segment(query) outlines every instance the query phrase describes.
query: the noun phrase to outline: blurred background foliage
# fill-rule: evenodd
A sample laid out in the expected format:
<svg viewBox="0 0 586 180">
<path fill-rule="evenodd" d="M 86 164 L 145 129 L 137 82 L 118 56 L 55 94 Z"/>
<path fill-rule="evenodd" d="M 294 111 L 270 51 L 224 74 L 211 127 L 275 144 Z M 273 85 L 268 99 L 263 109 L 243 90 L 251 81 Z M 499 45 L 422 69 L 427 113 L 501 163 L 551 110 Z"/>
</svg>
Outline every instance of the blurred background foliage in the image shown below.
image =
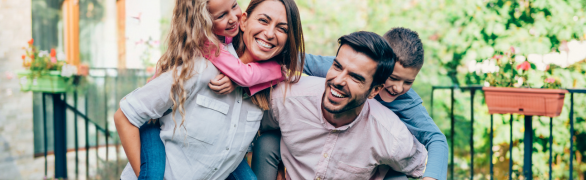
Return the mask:
<svg viewBox="0 0 586 180">
<path fill-rule="evenodd" d="M 301 14 L 306 46 L 306 52 L 321 55 L 335 55 L 337 48 L 337 40 L 340 36 L 361 30 L 372 31 L 382 35 L 393 27 L 405 27 L 417 31 L 423 41 L 425 50 L 425 65 L 419 74 L 413 87 L 424 100 L 424 104 L 431 114 L 431 86 L 452 86 L 483 85 L 485 74 L 469 72 L 465 65 L 467 61 L 481 61 L 515 47 L 517 54 L 526 55 L 559 52 L 560 44 L 573 40 L 584 41 L 586 37 L 586 1 L 582 0 L 338 0 L 334 1 L 314 0 L 296 0 Z M 492 160 L 495 164 L 495 179 L 508 179 L 509 141 L 509 115 L 494 115 L 494 147 L 489 147 L 490 116 L 482 93 L 476 93 L 475 105 L 474 140 L 475 154 L 474 169 L 475 179 L 489 179 L 489 154 L 491 150 L 496 154 Z M 470 93 L 455 90 L 455 103 L 455 179 L 465 179 L 469 174 L 470 152 L 469 148 L 470 126 Z M 562 115 L 553 119 L 554 154 L 553 169 L 555 179 L 569 179 L 569 97 L 567 97 Z M 575 94 L 575 125 L 576 131 L 574 165 L 574 178 L 584 179 L 586 165 L 583 161 L 583 156 L 586 152 L 586 110 L 586 95 Z M 533 170 L 536 179 L 544 179 L 548 173 L 548 158 L 549 118 L 534 118 L 535 137 L 534 141 Z M 450 139 L 450 90 L 437 90 L 434 95 L 433 118 L 442 131 Z M 563 88 L 586 88 L 585 62 L 581 61 L 568 67 L 554 67 L 553 75 L 561 79 Z M 521 179 L 523 163 L 523 116 L 513 115 L 513 179 Z M 250 0 L 238 0 L 244 12 Z M 534 87 L 540 87 L 543 80 L 537 79 Z M 540 74 L 528 79 L 541 78 Z"/>
</svg>

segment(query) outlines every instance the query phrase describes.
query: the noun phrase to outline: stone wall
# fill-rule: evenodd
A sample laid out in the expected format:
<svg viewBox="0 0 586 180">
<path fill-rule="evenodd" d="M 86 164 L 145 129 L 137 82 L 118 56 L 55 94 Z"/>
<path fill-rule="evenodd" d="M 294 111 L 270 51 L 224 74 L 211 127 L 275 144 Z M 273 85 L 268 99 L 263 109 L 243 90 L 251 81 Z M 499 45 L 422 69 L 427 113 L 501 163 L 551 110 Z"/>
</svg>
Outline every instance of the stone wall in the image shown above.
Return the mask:
<svg viewBox="0 0 586 180">
<path fill-rule="evenodd" d="M 33 131 L 32 92 L 20 92 L 18 80 L 16 76 L 16 71 L 21 70 L 22 66 L 21 56 L 24 52 L 21 48 L 27 45 L 27 41 L 32 38 L 31 31 L 31 0 L 0 0 L 0 175 L 0 179 L 41 179 L 44 175 L 44 158 L 33 158 Z"/>
</svg>

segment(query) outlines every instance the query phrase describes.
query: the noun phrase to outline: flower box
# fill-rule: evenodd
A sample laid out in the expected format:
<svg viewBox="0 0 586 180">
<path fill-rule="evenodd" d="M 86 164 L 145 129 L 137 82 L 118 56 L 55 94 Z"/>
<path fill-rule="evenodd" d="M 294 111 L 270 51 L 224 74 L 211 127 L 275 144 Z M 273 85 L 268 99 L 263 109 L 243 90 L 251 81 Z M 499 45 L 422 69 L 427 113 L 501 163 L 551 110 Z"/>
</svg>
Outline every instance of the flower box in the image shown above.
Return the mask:
<svg viewBox="0 0 586 180">
<path fill-rule="evenodd" d="M 66 92 L 69 86 L 65 78 L 61 76 L 61 71 L 48 71 L 38 74 L 34 74 L 29 70 L 24 71 L 17 73 L 19 80 L 21 91 L 45 92 L 50 93 L 59 93 Z"/>
<path fill-rule="evenodd" d="M 555 117 L 560 115 L 563 107 L 565 94 L 569 91 L 558 89 L 544 89 L 522 88 L 485 87 L 483 89 L 485 94 L 485 98 L 490 114 L 506 114 L 513 113 L 527 115 L 542 116 Z"/>
</svg>

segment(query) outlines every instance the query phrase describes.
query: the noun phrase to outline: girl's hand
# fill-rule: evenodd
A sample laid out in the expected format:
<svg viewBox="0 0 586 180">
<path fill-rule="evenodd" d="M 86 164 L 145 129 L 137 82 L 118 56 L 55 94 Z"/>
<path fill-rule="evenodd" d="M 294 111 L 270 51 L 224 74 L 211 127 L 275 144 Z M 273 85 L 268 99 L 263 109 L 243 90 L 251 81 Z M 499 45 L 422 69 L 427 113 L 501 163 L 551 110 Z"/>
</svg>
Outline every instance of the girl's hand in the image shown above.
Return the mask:
<svg viewBox="0 0 586 180">
<path fill-rule="evenodd" d="M 214 79 L 210 80 L 210 83 L 208 84 L 209 88 L 215 92 L 216 94 L 223 95 L 231 93 L 236 87 L 236 84 L 235 84 L 231 81 L 229 77 L 228 77 L 223 74 L 218 74 Z"/>
</svg>

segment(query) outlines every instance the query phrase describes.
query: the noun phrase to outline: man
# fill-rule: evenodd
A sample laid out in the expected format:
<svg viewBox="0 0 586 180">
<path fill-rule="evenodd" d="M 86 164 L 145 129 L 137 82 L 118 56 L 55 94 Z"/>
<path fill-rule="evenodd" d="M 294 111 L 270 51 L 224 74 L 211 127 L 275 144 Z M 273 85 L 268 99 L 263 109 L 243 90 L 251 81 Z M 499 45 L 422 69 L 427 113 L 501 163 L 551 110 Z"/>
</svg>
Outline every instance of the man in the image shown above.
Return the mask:
<svg viewBox="0 0 586 180">
<path fill-rule="evenodd" d="M 394 70 L 391 76 L 386 79 L 385 89 L 374 98 L 398 115 L 405 124 L 409 130 L 419 141 L 425 145 L 428 151 L 428 157 L 424 180 L 431 180 L 436 179 L 445 180 L 447 177 L 448 153 L 448 147 L 446 138 L 435 124 L 422 105 L 422 100 L 411 87 L 419 71 L 423 67 L 424 55 L 423 46 L 417 33 L 405 28 L 393 28 L 383 35 L 397 56 Z M 253 157 L 252 168 L 257 175 L 259 179 L 275 179 L 277 166 L 280 160 L 280 154 L 278 144 L 280 140 L 280 131 L 270 131 L 264 133 L 260 136 L 255 144 Z M 325 77 L 334 60 L 334 56 L 321 56 L 306 54 L 306 61 L 303 72 L 311 76 Z M 395 172 L 389 172 L 384 179 L 407 179 L 405 176 Z"/>
<path fill-rule="evenodd" d="M 425 168 L 426 150 L 411 134 L 403 122 L 391 111 L 373 99 L 377 94 L 383 90 L 386 79 L 391 75 L 395 61 L 395 56 L 389 45 L 382 37 L 370 32 L 357 32 L 339 38 L 340 46 L 334 63 L 328 72 L 325 79 L 313 77 L 305 77 L 289 88 L 282 86 L 275 88 L 271 96 L 271 111 L 264 118 L 262 126 L 263 130 L 280 128 L 282 134 L 281 145 L 281 156 L 290 179 L 367 179 L 371 178 L 382 179 L 390 168 L 412 177 L 421 177 Z"/>
</svg>

